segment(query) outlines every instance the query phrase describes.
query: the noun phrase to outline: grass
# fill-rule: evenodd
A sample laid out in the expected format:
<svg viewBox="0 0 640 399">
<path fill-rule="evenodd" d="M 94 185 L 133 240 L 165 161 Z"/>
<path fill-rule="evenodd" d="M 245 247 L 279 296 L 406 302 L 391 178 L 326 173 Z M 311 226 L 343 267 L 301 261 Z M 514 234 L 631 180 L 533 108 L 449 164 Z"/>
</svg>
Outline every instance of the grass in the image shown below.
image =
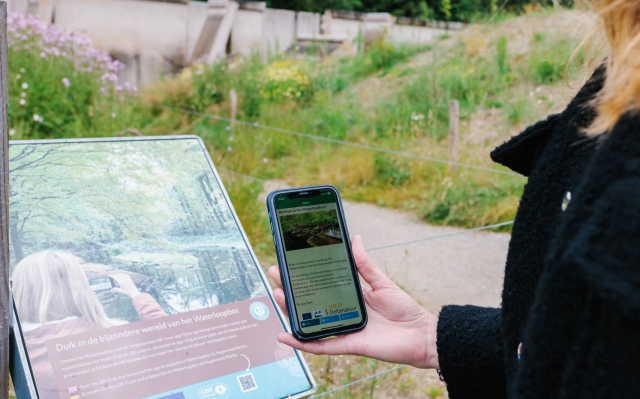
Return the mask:
<svg viewBox="0 0 640 399">
<path fill-rule="evenodd" d="M 566 101 L 561 82 L 573 47 L 578 42 L 567 33 L 544 28 L 542 21 L 559 30 L 567 14 L 544 11 L 515 19 L 502 17 L 490 24 L 473 26 L 460 33 L 443 35 L 429 46 L 396 46 L 383 40 L 364 50 L 358 42 L 356 55 L 339 54 L 320 59 L 314 53 L 302 58 L 274 57 L 264 64 L 259 56 L 188 68 L 178 77 L 167 77 L 138 94 L 134 88 L 120 86 L 109 77 L 118 66 L 96 57 L 79 69 L 75 61 L 90 49 L 79 44 L 57 55 L 44 52 L 43 35 L 10 31 L 9 122 L 13 139 L 26 139 L 113 136 L 127 129 L 136 129 L 146 135 L 195 134 L 204 139 L 215 165 L 263 179 L 281 179 L 294 186 L 327 183 L 337 186 L 345 199 L 414 212 L 428 223 L 472 227 L 513 220 L 525 179 L 346 146 L 259 128 L 268 126 L 441 159 L 448 159 L 448 104 L 452 99 L 460 102 L 461 130 L 459 162 L 505 170 L 489 161 L 488 151 L 524 126 L 549 113 Z M 264 204 L 257 199 L 263 188 L 259 182 L 223 173 L 226 188 L 256 253 L 264 265 L 274 264 L 273 248 Z M 434 377 L 421 371 L 404 368 L 335 393 L 333 398 L 400 397 L 442 397 L 447 395 Z M 372 360 L 341 356 L 307 356 L 321 392 L 394 366 Z M 240 124 L 168 110 L 162 105 L 227 117 L 231 116 L 231 91 L 238 93 L 237 118 L 259 126 Z M 577 67 L 570 66 L 570 81 L 582 73 Z M 47 29 L 30 20 L 33 32 Z M 586 56 L 578 54 L 578 64 Z"/>
</svg>

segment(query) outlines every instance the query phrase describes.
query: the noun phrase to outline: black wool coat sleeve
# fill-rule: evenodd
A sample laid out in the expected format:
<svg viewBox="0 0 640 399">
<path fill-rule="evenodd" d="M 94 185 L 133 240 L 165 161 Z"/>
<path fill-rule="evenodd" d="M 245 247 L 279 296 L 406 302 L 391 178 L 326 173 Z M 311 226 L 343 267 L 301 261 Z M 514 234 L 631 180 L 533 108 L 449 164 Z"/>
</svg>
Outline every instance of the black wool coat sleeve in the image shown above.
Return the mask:
<svg viewBox="0 0 640 399">
<path fill-rule="evenodd" d="M 525 331 L 521 360 L 511 391 L 511 398 L 640 398 L 640 113 L 623 117 L 596 153 L 557 230 L 536 293 L 534 305 Z"/>
<path fill-rule="evenodd" d="M 517 349 L 524 336 L 524 332 L 535 297 L 536 287 L 541 277 L 552 239 L 562 216 L 562 202 L 567 192 L 574 192 L 597 148 L 597 140 L 586 138 L 579 130 L 593 120 L 594 114 L 588 103 L 602 87 L 604 68 L 600 67 L 562 113 L 554 115 L 530 127 L 494 150 L 491 155 L 493 160 L 506 166 L 528 178 L 513 227 L 506 264 L 501 309 L 451 305 L 443 307 L 440 313 L 437 334 L 437 346 L 440 366 L 451 399 L 493 399 L 506 398 L 512 381 L 518 369 Z"/>
</svg>

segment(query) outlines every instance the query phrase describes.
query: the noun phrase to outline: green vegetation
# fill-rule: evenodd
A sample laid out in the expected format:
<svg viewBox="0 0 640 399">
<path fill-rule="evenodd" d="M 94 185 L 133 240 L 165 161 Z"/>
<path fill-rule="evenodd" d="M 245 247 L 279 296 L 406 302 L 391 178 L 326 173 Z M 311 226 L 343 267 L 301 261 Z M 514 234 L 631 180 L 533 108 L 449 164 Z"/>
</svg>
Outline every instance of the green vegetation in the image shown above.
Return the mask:
<svg viewBox="0 0 640 399">
<path fill-rule="evenodd" d="M 525 12 L 533 8 L 544 7 L 549 7 L 553 5 L 553 0 L 511 0 L 506 2 L 495 0 L 318 0 L 267 0 L 268 6 L 272 8 L 280 8 L 303 11 L 323 12 L 328 9 L 335 10 L 347 10 L 363 12 L 387 12 L 399 17 L 411 17 L 415 18 L 460 21 L 473 21 L 485 19 L 498 11 L 499 7 L 514 12 Z M 574 0 L 560 0 L 559 3 L 563 6 L 573 6 Z"/>
<path fill-rule="evenodd" d="M 74 68 L 73 57 L 41 57 L 42 39 L 37 35 L 27 40 L 32 47 L 11 46 L 10 122 L 14 139 L 112 136 L 132 128 L 147 135 L 196 134 L 204 139 L 216 165 L 264 179 L 286 179 L 292 186 L 331 182 L 342 191 L 344 198 L 414 211 L 430 223 L 472 227 L 512 220 L 525 179 L 411 158 L 330 143 L 262 128 L 268 126 L 435 158 L 448 159 L 448 103 L 458 99 L 463 128 L 473 122 L 476 113 L 494 109 L 500 117 L 493 128 L 505 132 L 542 116 L 533 110 L 533 100 L 521 87 L 553 83 L 561 79 L 574 43 L 567 36 L 533 33 L 527 39 L 531 50 L 524 55 L 510 52 L 508 35 L 489 36 L 489 27 L 476 27 L 455 38 L 442 40 L 436 47 L 392 45 L 383 39 L 353 56 L 331 57 L 321 61 L 314 57 L 295 60 L 277 57 L 265 64 L 256 56 L 229 63 L 224 61 L 211 65 L 196 65 L 175 78 L 165 79 L 137 96 L 132 88 L 125 89 L 103 77 L 117 67 L 96 65 L 92 71 Z M 262 204 L 254 204 L 260 184 L 232 179 L 228 187 L 251 239 L 261 256 L 272 256 L 268 224 L 263 222 Z M 460 148 L 460 162 L 499 169 L 489 161 L 486 151 L 499 142 L 500 136 L 476 141 Z M 229 117 L 231 90 L 238 95 L 238 119 L 251 123 L 231 125 L 223 120 L 180 113 L 163 106 Z M 421 65 L 406 62 L 418 53 Z M 71 87 L 62 83 L 62 76 L 70 75 Z M 29 82 L 28 91 L 18 82 Z M 27 105 L 21 106 L 19 100 L 26 97 Z M 44 121 L 35 120 L 35 115 L 43 115 Z M 385 87 L 370 91 L 369 86 Z"/>
<path fill-rule="evenodd" d="M 327 211 L 318 211 L 295 214 L 291 215 L 281 216 L 280 219 L 282 230 L 285 234 L 297 228 L 314 226 L 326 224 L 335 224 L 337 220 L 337 215 L 335 210 L 329 210 Z"/>
</svg>

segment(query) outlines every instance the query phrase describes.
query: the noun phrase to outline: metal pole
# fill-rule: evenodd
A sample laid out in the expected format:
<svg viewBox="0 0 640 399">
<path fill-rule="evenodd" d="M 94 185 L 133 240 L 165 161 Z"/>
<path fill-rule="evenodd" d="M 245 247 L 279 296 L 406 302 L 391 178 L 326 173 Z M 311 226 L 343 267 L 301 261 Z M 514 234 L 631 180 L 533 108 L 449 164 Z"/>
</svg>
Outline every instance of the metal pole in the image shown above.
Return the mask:
<svg viewBox="0 0 640 399">
<path fill-rule="evenodd" d="M 7 113 L 8 97 L 7 18 L 7 3 L 3 0 L 0 3 L 0 127 L 0 252 L 0 345 L 0 399 L 7 399 L 9 386 L 8 380 L 9 370 L 9 327 L 11 310 L 10 305 L 9 282 L 9 245 L 8 224 L 9 220 L 8 199 L 8 126 Z"/>
<path fill-rule="evenodd" d="M 458 161 L 459 129 L 460 122 L 459 117 L 459 103 L 456 99 L 449 102 L 449 160 L 454 162 Z M 455 165 L 451 165 L 451 169 L 455 170 Z"/>
</svg>

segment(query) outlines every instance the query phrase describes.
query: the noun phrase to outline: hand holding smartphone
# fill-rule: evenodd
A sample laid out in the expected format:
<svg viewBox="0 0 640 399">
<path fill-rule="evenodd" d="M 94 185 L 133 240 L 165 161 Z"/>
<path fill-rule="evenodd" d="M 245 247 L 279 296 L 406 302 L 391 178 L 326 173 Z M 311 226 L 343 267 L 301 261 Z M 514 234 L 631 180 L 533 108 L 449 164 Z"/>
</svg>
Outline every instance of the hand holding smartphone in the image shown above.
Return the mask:
<svg viewBox="0 0 640 399">
<path fill-rule="evenodd" d="M 357 271 L 351 248 L 343 210 L 339 194 L 335 187 L 327 185 L 274 191 L 267 197 L 267 202 L 275 246 L 293 335 L 300 341 L 307 341 L 361 330 L 367 324 L 367 316 Z"/>
</svg>

